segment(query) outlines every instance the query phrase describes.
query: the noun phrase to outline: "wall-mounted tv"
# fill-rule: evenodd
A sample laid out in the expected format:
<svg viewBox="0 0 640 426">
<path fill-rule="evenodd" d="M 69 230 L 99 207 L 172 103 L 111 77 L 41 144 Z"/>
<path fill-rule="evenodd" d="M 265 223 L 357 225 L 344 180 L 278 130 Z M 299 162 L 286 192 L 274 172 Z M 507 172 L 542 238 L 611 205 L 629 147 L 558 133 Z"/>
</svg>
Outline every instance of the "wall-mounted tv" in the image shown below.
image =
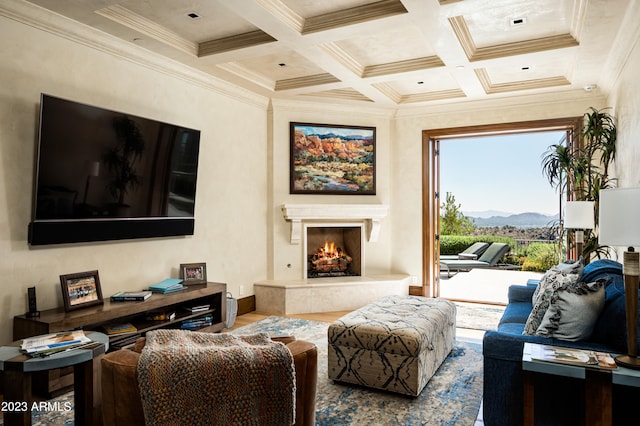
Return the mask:
<svg viewBox="0 0 640 426">
<path fill-rule="evenodd" d="M 42 94 L 40 106 L 39 141 L 37 150 L 32 221 L 29 225 L 29 244 L 41 245 L 187 235 L 193 235 L 200 131 Z"/>
</svg>

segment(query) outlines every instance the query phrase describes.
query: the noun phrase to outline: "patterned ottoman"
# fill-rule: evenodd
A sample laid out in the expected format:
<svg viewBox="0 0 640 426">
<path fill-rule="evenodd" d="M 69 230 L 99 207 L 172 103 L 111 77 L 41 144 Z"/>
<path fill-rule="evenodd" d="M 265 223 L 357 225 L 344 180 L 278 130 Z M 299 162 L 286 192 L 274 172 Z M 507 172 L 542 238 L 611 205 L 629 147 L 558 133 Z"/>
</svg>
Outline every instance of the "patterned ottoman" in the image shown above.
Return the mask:
<svg viewBox="0 0 640 426">
<path fill-rule="evenodd" d="M 363 307 L 342 317 L 330 325 L 328 331 L 328 373 L 329 379 L 415 396 L 419 395 L 422 390 L 452 349 L 455 341 L 456 309 L 452 302 L 441 299 L 397 295 L 387 297 Z"/>
</svg>

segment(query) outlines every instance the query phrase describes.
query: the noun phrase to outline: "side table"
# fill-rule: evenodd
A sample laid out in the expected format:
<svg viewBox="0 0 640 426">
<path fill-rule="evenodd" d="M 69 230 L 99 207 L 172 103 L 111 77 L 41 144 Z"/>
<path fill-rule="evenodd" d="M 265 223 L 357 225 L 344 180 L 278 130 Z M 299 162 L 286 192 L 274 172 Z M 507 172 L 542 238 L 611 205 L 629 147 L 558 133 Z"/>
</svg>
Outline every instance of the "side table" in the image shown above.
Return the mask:
<svg viewBox="0 0 640 426">
<path fill-rule="evenodd" d="M 524 404 L 524 426 L 534 426 L 534 375 L 540 373 L 556 375 L 584 380 L 585 412 L 581 413 L 584 425 L 612 425 L 613 414 L 612 405 L 612 384 L 640 387 L 640 372 L 622 367 L 609 370 L 534 360 L 531 356 L 532 348 L 535 344 L 525 343 L 523 351 L 522 365 L 524 376 L 524 387 L 523 392 Z"/>
<path fill-rule="evenodd" d="M 4 426 L 23 425 L 30 425 L 33 400 L 31 389 L 31 373 L 66 367 L 73 367 L 74 373 L 74 410 L 75 426 L 101 424 L 99 405 L 101 399 L 99 381 L 94 379 L 94 373 L 99 375 L 100 367 L 100 359 L 108 347 L 108 338 L 104 333 L 93 332 L 86 335 L 95 343 L 42 358 L 32 358 L 20 352 L 21 340 L 0 347 L 0 369 L 3 373 L 4 395 Z"/>
</svg>

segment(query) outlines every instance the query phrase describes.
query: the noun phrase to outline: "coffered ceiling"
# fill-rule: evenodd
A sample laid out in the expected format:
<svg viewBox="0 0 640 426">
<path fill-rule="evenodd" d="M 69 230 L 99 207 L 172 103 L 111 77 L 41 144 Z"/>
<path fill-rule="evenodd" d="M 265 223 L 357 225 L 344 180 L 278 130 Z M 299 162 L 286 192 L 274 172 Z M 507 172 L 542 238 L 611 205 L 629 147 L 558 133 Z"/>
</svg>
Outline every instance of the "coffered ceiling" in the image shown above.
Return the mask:
<svg viewBox="0 0 640 426">
<path fill-rule="evenodd" d="M 400 107 L 538 93 L 602 88 L 601 78 L 619 31 L 624 31 L 622 25 L 629 0 L 243 0 L 30 0 L 30 2 L 149 50 L 260 94 L 274 98 L 312 99 Z"/>
</svg>

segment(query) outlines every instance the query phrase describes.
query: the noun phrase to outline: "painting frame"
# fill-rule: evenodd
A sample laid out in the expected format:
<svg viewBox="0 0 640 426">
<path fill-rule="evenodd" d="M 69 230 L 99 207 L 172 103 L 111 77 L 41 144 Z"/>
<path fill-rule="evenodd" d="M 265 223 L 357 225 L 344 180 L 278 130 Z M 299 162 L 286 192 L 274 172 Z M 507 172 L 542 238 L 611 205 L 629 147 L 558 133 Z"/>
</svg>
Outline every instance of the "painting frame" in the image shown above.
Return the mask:
<svg viewBox="0 0 640 426">
<path fill-rule="evenodd" d="M 376 127 L 296 122 L 290 122 L 290 194 L 364 195 L 376 195 Z"/>
<path fill-rule="evenodd" d="M 66 312 L 74 310 L 104 304 L 98 270 L 92 270 L 83 272 L 61 275 L 60 276 L 61 289 L 64 303 L 64 308 Z"/>
<path fill-rule="evenodd" d="M 207 278 L 206 263 L 202 262 L 197 263 L 192 263 L 180 264 L 180 279 L 182 279 L 182 285 L 198 285 L 207 283 Z"/>
</svg>

